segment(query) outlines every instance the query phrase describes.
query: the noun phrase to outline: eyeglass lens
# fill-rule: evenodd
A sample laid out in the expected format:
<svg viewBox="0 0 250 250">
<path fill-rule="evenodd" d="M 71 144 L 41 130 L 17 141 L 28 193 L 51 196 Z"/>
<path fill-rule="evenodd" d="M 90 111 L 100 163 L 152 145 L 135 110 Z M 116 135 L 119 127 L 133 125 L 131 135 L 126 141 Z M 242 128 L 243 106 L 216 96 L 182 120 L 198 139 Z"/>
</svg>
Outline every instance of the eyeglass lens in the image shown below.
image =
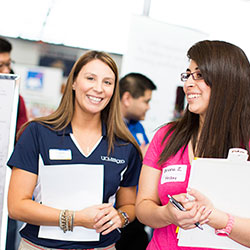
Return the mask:
<svg viewBox="0 0 250 250">
<path fill-rule="evenodd" d="M 202 77 L 201 73 L 196 71 L 197 72 L 189 73 L 182 73 L 181 76 L 181 80 L 183 81 L 187 81 L 190 76 L 191 75 L 194 81 L 195 80 L 199 80 L 204 78 Z"/>
<path fill-rule="evenodd" d="M 0 68 L 3 68 L 5 66 L 9 68 L 10 68 L 12 61 L 8 61 L 10 62 L 0 62 Z"/>
</svg>

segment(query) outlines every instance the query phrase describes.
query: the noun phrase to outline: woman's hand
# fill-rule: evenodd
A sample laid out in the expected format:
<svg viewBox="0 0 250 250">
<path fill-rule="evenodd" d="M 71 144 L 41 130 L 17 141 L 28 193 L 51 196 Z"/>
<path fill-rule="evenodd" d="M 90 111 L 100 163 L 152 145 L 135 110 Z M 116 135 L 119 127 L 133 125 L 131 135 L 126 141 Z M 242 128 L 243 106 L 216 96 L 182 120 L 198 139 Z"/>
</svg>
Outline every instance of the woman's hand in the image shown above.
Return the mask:
<svg viewBox="0 0 250 250">
<path fill-rule="evenodd" d="M 207 222 L 210 211 L 207 210 L 206 206 L 202 206 L 196 202 L 195 201 L 191 201 L 188 199 L 186 194 L 178 194 L 180 195 L 176 195 L 172 196 L 179 202 L 182 203 L 182 204 L 186 210 L 187 211 L 181 211 L 176 208 L 169 202 L 166 206 L 167 207 L 170 218 L 169 219 L 172 223 L 186 230 L 187 229 L 191 229 L 197 227 L 194 225 L 197 221 L 201 224 L 203 224 Z"/>
<path fill-rule="evenodd" d="M 117 228 L 121 228 L 122 226 L 122 221 L 118 211 L 110 204 L 110 206 L 108 206 L 100 210 L 97 215 L 96 214 L 94 221 L 95 219 L 94 229 L 96 229 L 96 232 L 105 235 Z"/>
<path fill-rule="evenodd" d="M 214 207 L 212 203 L 207 197 L 197 190 L 196 189 L 188 188 L 187 191 L 188 196 L 190 196 L 194 198 L 193 200 L 198 206 L 199 207 L 204 207 L 206 208 L 204 212 L 206 212 L 201 216 L 200 220 L 201 219 L 200 223 L 204 223 L 203 224 L 208 222 L 208 217 L 214 209 Z M 207 222 L 204 222 L 205 221 Z"/>
<path fill-rule="evenodd" d="M 201 206 L 205 206 L 211 210 L 214 208 L 214 207 L 211 201 L 203 194 L 197 190 L 192 188 L 188 188 L 187 190 L 187 194 L 189 194 L 186 196 L 191 196 L 193 197 L 195 202 Z"/>
<path fill-rule="evenodd" d="M 75 221 L 74 225 L 76 226 L 80 226 L 92 229 L 95 229 L 96 219 L 97 215 L 102 211 L 104 210 L 112 207 L 112 204 L 110 203 L 103 203 L 105 204 L 96 205 L 82 209 L 83 210 L 77 211 L 75 213 Z"/>
</svg>

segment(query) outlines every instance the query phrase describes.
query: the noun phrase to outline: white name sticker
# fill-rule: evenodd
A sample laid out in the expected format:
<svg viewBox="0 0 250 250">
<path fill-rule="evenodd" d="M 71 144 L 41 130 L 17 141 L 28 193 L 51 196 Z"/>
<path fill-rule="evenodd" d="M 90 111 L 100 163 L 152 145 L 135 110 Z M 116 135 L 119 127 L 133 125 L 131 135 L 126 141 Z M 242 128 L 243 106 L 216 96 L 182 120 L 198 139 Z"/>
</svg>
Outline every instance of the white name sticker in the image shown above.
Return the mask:
<svg viewBox="0 0 250 250">
<path fill-rule="evenodd" d="M 72 153 L 70 149 L 50 149 L 49 152 L 49 156 L 50 160 L 72 160 Z"/>
<path fill-rule="evenodd" d="M 167 182 L 181 182 L 185 181 L 186 173 L 187 169 L 187 165 L 170 165 L 166 167 L 162 170 L 161 184 L 163 184 Z"/>
</svg>

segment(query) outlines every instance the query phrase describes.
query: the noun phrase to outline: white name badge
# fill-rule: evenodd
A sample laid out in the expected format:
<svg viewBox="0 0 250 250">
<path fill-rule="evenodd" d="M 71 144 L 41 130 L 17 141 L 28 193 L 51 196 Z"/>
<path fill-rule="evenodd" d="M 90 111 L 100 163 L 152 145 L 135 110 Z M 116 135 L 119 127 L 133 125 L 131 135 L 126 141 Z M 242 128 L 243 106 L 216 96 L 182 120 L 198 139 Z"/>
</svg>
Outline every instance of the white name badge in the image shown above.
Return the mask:
<svg viewBox="0 0 250 250">
<path fill-rule="evenodd" d="M 142 133 L 136 133 L 136 136 L 141 145 L 145 143 L 145 141 Z"/>
<path fill-rule="evenodd" d="M 187 169 L 187 165 L 170 165 L 166 167 L 162 170 L 161 184 L 163 184 L 167 182 L 181 182 L 185 181 L 186 173 Z"/>
<path fill-rule="evenodd" d="M 49 156 L 50 160 L 72 160 L 72 153 L 70 149 L 50 149 L 49 152 Z"/>
<path fill-rule="evenodd" d="M 227 160 L 228 159 L 232 161 L 247 161 L 248 157 L 248 151 L 244 149 L 240 148 L 231 148 L 230 150 L 229 148 L 228 156 Z"/>
</svg>

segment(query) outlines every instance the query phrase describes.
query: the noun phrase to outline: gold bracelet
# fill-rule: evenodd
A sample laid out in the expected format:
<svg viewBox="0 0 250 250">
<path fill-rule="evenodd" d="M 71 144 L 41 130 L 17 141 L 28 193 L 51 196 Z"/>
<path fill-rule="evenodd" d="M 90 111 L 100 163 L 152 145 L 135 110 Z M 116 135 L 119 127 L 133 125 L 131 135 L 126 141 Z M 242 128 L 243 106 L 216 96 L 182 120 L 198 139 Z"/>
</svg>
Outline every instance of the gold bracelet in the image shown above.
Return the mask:
<svg viewBox="0 0 250 250">
<path fill-rule="evenodd" d="M 70 231 L 74 232 L 73 231 L 74 221 L 75 215 L 75 211 L 70 211 L 72 212 L 71 219 L 71 226 Z"/>
<path fill-rule="evenodd" d="M 68 218 L 69 222 L 68 227 L 68 231 L 72 231 L 73 232 L 74 221 L 75 213 L 74 211 L 69 211 L 69 220 Z"/>
</svg>

